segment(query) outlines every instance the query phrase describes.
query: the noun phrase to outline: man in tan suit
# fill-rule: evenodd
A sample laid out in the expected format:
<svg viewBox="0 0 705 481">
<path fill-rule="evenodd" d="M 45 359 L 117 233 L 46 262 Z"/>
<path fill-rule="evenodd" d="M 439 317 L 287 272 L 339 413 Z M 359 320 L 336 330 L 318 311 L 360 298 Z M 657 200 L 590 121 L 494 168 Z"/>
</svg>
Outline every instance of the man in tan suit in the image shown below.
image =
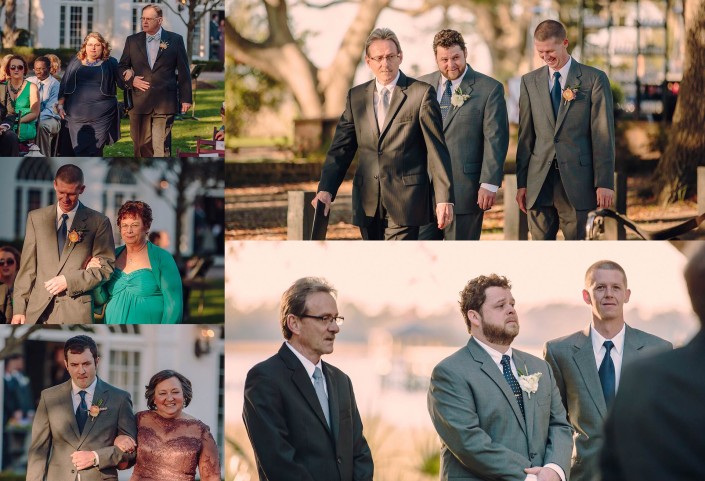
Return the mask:
<svg viewBox="0 0 705 481">
<path fill-rule="evenodd" d="M 608 79 L 604 72 L 577 62 L 567 52 L 568 42 L 565 27 L 555 20 L 546 20 L 538 25 L 534 34 L 534 46 L 546 65 L 523 76 L 521 81 L 519 133 L 516 161 L 518 189 L 516 199 L 521 210 L 528 214 L 530 232 L 534 240 L 555 240 L 559 226 L 566 240 L 584 239 L 588 212 L 597 208 L 607 208 L 612 204 L 614 189 L 615 144 L 614 135 L 613 100 Z"/>
<path fill-rule="evenodd" d="M 357 152 L 359 162 L 353 181 L 353 224 L 359 227 L 364 240 L 417 240 L 420 227 L 432 220 L 431 189 L 435 197 L 438 226 L 441 230 L 453 220 L 453 193 L 450 157 L 443 138 L 441 113 L 436 97 L 435 89 L 427 84 L 408 77 L 398 69 L 404 57 L 396 35 L 389 29 L 382 28 L 373 30 L 365 43 L 365 61 L 376 78 L 349 91 L 345 110 L 340 119 L 323 167 L 317 195 L 313 202 L 314 208 L 318 200 L 326 205 L 326 214 Z"/>
<path fill-rule="evenodd" d="M 80 324 L 92 323 L 93 316 L 91 291 L 109 278 L 113 270 L 115 251 L 112 230 L 109 219 L 102 214 L 86 207 L 78 201 L 85 188 L 83 174 L 80 168 L 72 164 L 66 164 L 57 170 L 54 185 L 58 201 L 56 205 L 31 211 L 28 215 L 20 269 L 14 285 L 14 307 L 13 324 L 38 323 L 63 324 L 67 323 Z M 101 268 L 84 269 L 91 256 L 101 258 Z"/>
</svg>

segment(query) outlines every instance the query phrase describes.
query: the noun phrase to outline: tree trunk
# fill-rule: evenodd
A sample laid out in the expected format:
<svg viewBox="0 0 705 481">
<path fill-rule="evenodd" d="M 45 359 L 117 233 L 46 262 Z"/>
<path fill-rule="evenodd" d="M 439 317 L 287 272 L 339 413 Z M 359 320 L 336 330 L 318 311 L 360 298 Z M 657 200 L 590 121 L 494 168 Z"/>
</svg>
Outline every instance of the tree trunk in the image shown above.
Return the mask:
<svg viewBox="0 0 705 481">
<path fill-rule="evenodd" d="M 672 124 L 670 128 L 669 141 L 657 168 L 655 176 L 656 191 L 662 203 L 674 202 L 694 193 L 696 184 L 696 167 L 705 164 L 705 111 L 702 107 L 702 98 L 705 86 L 705 0 L 686 0 L 684 4 L 685 28 L 685 48 L 684 71 Z"/>
<path fill-rule="evenodd" d="M 2 40 L 3 48 L 7 49 L 14 48 L 16 40 L 18 36 L 18 32 L 15 32 L 16 22 L 16 0 L 6 0 L 5 5 L 5 20 L 3 28 L 3 36 Z"/>
</svg>

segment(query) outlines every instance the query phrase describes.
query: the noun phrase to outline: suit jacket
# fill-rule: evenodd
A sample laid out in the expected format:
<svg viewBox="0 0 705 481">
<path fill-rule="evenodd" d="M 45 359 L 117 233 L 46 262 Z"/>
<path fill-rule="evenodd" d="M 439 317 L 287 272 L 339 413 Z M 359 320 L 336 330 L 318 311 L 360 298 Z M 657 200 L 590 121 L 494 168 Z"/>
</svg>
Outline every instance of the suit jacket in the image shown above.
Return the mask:
<svg viewBox="0 0 705 481">
<path fill-rule="evenodd" d="M 588 326 L 583 330 L 567 336 L 547 342 L 544 351 L 544 356 L 552 368 L 570 422 L 574 429 L 574 437 L 575 448 L 570 477 L 571 481 L 599 481 L 598 457 L 603 441 L 603 423 L 608 411 L 602 390 Z M 626 325 L 622 369 L 639 358 L 672 348 L 671 343 L 652 335 Z M 621 384 L 618 391 L 622 390 Z"/>
<path fill-rule="evenodd" d="M 551 167 L 552 161 L 556 157 L 562 182 L 569 200 L 576 210 L 590 210 L 596 207 L 596 187 L 614 189 L 615 149 L 613 102 L 609 81 L 605 73 L 597 69 L 579 63 L 573 58 L 566 81 L 566 88 L 578 86 L 577 97 L 569 103 L 562 100 L 555 121 L 548 86 L 549 75 L 547 65 L 522 76 L 521 80 L 519 134 L 516 162 L 518 187 L 527 189 L 527 207 L 532 209 Z"/>
<path fill-rule="evenodd" d="M 118 434 L 126 434 L 137 440 L 136 422 L 132 409 L 130 394 L 98 379 L 92 404 L 99 404 L 107 409 L 94 418 L 89 417 L 80 435 L 71 398 L 71 381 L 46 389 L 42 393 L 32 426 L 32 440 L 29 452 L 26 481 L 77 480 L 79 473 L 81 481 L 98 481 L 112 479 L 117 480 L 117 464 L 122 461 L 124 453 L 112 444 Z M 94 451 L 99 455 L 99 466 L 77 471 L 71 461 L 71 454 L 77 450 Z"/>
<path fill-rule="evenodd" d="M 20 268 L 14 286 L 14 314 L 25 314 L 27 323 L 36 323 L 51 301 L 55 303 L 53 310 L 46 322 L 58 324 L 69 323 L 92 323 L 93 319 L 91 291 L 109 278 L 113 270 L 115 251 L 112 231 L 109 219 L 102 214 L 79 204 L 78 208 L 69 232 L 75 230 L 83 233 L 83 238 L 75 243 L 67 241 L 60 257 L 58 251 L 56 219 L 57 204 L 31 211 L 28 215 Z M 58 275 L 65 275 L 68 286 L 67 290 L 57 296 L 52 296 L 44 287 L 44 282 Z M 100 269 L 84 269 L 85 264 L 93 256 L 101 257 L 104 261 Z"/>
<path fill-rule="evenodd" d="M 454 214 L 478 214 L 483 212 L 477 204 L 478 191 L 481 183 L 485 183 L 500 186 L 502 182 L 504 164 L 508 148 L 509 136 L 509 127 L 503 85 L 491 77 L 475 71 L 467 64 L 465 74 L 459 86 L 463 93 L 471 97 L 459 107 L 451 107 L 443 123 L 443 134 L 451 157 L 453 188 L 455 201 Z M 439 84 L 441 73 L 437 71 L 418 78 L 436 88 Z"/>
<path fill-rule="evenodd" d="M 428 409 L 433 423 L 441 439 L 441 479 L 525 481 L 524 469 L 554 463 L 560 466 L 567 475 L 572 447 L 571 432 L 554 378 L 546 361 L 513 348 L 513 358 L 515 365 L 532 373 L 541 372 L 538 389 L 530 398 L 526 392 L 522 391 L 526 417 L 524 418 L 508 383 L 490 356 L 472 337 L 466 346 L 442 361 L 434 368 L 428 395 Z"/>
<path fill-rule="evenodd" d="M 625 369 L 615 401 L 605 424 L 605 441 L 601 460 L 603 481 L 655 481 L 666 480 L 693 481 L 705 479 L 705 438 L 702 433 L 705 422 L 705 385 L 702 374 L 702 367 L 705 363 L 705 331 L 701 330 L 687 346 L 639 360 Z"/>
<path fill-rule="evenodd" d="M 145 81 L 150 82 L 150 87 L 146 92 L 133 88 L 133 97 L 134 107 L 131 112 L 138 114 L 174 114 L 180 111 L 180 102 L 192 103 L 192 91 L 189 64 L 183 38 L 178 34 L 162 29 L 161 38 L 161 45 L 167 44 L 166 48 L 160 48 L 153 67 L 150 69 L 146 46 L 146 32 L 141 32 L 128 36 L 119 64 L 121 77 L 125 71 L 130 69 L 134 70 L 134 75 L 127 83 L 131 88 L 135 76 L 143 76 Z"/>
<path fill-rule="evenodd" d="M 363 427 L 357 407 L 350 379 L 343 372 L 327 363 L 322 363 L 327 388 L 331 425 L 329 429 L 312 383 L 303 365 L 285 344 L 277 354 L 252 368 L 248 373 L 245 385 L 243 417 L 255 453 L 260 480 L 337 481 L 371 481 L 373 477 L 373 463 L 370 450 L 362 432 Z"/>
<path fill-rule="evenodd" d="M 419 226 L 429 223 L 432 217 L 431 200 L 431 187 L 437 203 L 453 202 L 452 179 L 450 157 L 443 138 L 441 115 L 434 88 L 425 83 L 408 77 L 401 72 L 393 93 L 384 126 L 379 130 L 374 110 L 375 80 L 356 86 L 349 91 L 345 110 L 340 119 L 323 167 L 318 190 L 330 192 L 334 198 L 356 153 L 360 159 L 353 180 L 353 225 L 365 226 L 377 211 L 379 195 L 393 222 L 405 226 Z M 433 183 L 429 185 L 429 172 Z"/>
</svg>

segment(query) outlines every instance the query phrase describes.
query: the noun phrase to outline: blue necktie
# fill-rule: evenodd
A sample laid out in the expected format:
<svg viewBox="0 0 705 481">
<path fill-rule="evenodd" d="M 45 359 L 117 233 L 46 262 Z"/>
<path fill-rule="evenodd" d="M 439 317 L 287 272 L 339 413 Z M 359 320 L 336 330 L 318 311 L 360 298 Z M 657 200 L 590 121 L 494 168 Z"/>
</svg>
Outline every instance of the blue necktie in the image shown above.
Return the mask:
<svg viewBox="0 0 705 481">
<path fill-rule="evenodd" d="M 449 111 L 450 111 L 452 94 L 451 87 L 452 84 L 450 80 L 446 80 L 445 87 L 443 94 L 441 98 L 440 106 L 442 115 L 442 118 L 444 121 Z"/>
<path fill-rule="evenodd" d="M 324 388 L 323 383 L 323 377 L 320 368 L 316 367 L 313 374 L 314 384 L 314 388 L 325 417 L 327 423 L 330 428 L 330 415 L 328 401 Z"/>
<path fill-rule="evenodd" d="M 600 366 L 598 372 L 605 400 L 608 409 L 615 398 L 616 386 L 615 369 L 613 361 L 611 358 L 610 352 L 614 345 L 612 341 L 606 340 L 603 344 L 606 349 L 606 353 Z"/>
<path fill-rule="evenodd" d="M 519 405 L 522 415 L 524 415 L 524 408 L 522 392 L 518 382 L 514 376 L 511 370 L 510 363 L 510 357 L 507 355 L 503 355 L 502 358 L 501 363 L 503 367 L 503 374 L 511 389 Z"/>
<path fill-rule="evenodd" d="M 87 392 L 83 390 L 79 392 L 81 399 L 78 407 L 76 411 L 76 420 L 78 425 L 79 431 L 82 434 L 84 427 L 88 417 L 88 409 L 85 398 L 86 393 Z"/>
<path fill-rule="evenodd" d="M 551 91 L 551 99 L 553 108 L 554 118 L 556 120 L 558 112 L 560 106 L 561 96 L 561 89 L 559 79 L 561 76 L 560 72 L 556 71 L 553 75 L 554 79 L 554 83 L 553 87 Z"/>
<path fill-rule="evenodd" d="M 58 248 L 59 256 L 61 256 L 67 239 L 67 226 L 66 224 L 68 219 L 68 215 L 64 213 L 61 217 L 62 221 L 57 232 Z"/>
<path fill-rule="evenodd" d="M 156 35 L 147 35 L 147 42 L 151 42 L 155 40 L 158 40 L 158 34 L 154 34 Z"/>
</svg>

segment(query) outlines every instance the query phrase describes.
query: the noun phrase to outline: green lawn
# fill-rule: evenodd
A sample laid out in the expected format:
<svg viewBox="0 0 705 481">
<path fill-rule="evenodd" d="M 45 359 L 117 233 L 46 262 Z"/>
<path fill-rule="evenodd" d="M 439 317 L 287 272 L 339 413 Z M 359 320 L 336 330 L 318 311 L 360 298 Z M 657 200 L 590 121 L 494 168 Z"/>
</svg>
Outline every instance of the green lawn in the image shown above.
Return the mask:
<svg viewBox="0 0 705 481">
<path fill-rule="evenodd" d="M 215 89 L 209 89 L 199 88 L 196 94 L 196 115 L 201 121 L 187 120 L 176 120 L 172 129 L 172 156 L 176 156 L 178 151 L 194 152 L 196 148 L 196 137 L 211 139 L 214 125 L 218 129 L 222 124 L 220 110 L 224 97 L 224 82 L 211 82 Z M 104 148 L 104 157 L 133 157 L 133 146 L 129 131 L 129 119 L 121 119 L 121 140 L 115 144 Z M 186 115 L 193 113 L 193 107 Z M 117 97 L 122 100 L 122 93 Z"/>
<path fill-rule="evenodd" d="M 224 321 L 224 281 L 221 279 L 216 279 L 208 282 L 208 286 L 204 291 L 204 303 L 202 313 L 198 312 L 199 305 L 201 297 L 201 290 L 197 289 L 192 289 L 189 302 L 190 317 L 187 322 L 193 324 L 222 324 Z"/>
</svg>

